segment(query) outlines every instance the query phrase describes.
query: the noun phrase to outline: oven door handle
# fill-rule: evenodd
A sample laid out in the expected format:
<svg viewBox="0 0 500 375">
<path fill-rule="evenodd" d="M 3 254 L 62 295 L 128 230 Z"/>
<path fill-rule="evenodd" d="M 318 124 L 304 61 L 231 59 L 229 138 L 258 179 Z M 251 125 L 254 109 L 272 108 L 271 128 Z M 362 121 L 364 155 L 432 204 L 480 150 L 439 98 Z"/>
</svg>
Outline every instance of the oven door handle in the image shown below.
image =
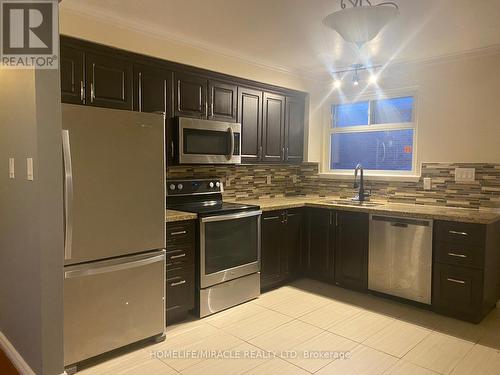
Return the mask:
<svg viewBox="0 0 500 375">
<path fill-rule="evenodd" d="M 230 140 L 230 148 L 229 152 L 227 156 L 227 159 L 230 160 L 233 158 L 234 154 L 234 148 L 235 144 L 234 135 L 234 131 L 230 126 L 227 131 L 228 131 L 229 136 Z"/>
<path fill-rule="evenodd" d="M 225 221 L 244 218 L 263 215 L 261 210 L 256 210 L 258 211 L 239 212 L 239 213 L 225 215 L 215 216 L 205 217 L 201 218 L 201 222 L 203 223 L 212 222 Z"/>
</svg>

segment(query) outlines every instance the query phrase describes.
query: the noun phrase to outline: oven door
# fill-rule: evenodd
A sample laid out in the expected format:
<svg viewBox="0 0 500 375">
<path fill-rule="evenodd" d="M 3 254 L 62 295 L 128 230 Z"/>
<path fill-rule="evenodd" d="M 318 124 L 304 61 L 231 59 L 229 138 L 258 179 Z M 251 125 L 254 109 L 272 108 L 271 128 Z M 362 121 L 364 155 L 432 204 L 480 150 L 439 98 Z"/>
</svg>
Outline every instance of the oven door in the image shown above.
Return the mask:
<svg viewBox="0 0 500 375">
<path fill-rule="evenodd" d="M 179 137 L 178 141 L 179 159 L 179 164 L 237 164 L 241 163 L 241 125 L 237 123 L 230 123 L 197 119 L 185 118 L 178 118 L 178 131 Z"/>
<path fill-rule="evenodd" d="M 201 289 L 260 271 L 260 260 L 261 232 L 260 225 L 262 211 L 251 211 L 232 214 L 202 218 L 200 224 L 200 259 L 201 263 L 200 272 Z"/>
</svg>

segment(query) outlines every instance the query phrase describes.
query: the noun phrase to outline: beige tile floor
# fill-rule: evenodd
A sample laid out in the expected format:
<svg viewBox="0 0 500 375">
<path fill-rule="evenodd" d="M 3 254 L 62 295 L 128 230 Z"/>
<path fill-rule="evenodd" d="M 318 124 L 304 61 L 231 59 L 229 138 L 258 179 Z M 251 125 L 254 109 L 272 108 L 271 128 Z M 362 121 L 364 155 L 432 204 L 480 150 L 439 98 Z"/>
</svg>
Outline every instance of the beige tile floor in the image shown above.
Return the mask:
<svg viewBox="0 0 500 375">
<path fill-rule="evenodd" d="M 83 375 L 105 374 L 136 375 L 161 374 L 191 374 L 216 375 L 237 374 L 286 374 L 393 375 L 468 375 L 500 375 L 500 310 L 496 309 L 480 324 L 476 325 L 440 316 L 421 309 L 369 295 L 354 292 L 308 279 L 303 279 L 266 293 L 258 299 L 201 320 L 195 319 L 169 327 L 165 342 L 145 347 L 78 372 Z"/>
</svg>

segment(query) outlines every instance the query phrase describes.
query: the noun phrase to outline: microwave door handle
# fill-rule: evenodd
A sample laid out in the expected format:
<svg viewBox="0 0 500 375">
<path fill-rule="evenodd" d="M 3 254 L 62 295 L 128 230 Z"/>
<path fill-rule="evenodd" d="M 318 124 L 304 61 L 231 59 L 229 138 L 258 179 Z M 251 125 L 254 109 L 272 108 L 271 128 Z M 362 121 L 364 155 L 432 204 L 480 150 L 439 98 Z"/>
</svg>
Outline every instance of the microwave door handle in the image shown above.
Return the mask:
<svg viewBox="0 0 500 375">
<path fill-rule="evenodd" d="M 228 131 L 230 139 L 230 151 L 228 155 L 228 160 L 230 160 L 233 158 L 234 154 L 234 148 L 235 144 L 234 137 L 234 132 L 232 128 L 230 127 L 229 126 Z"/>
</svg>

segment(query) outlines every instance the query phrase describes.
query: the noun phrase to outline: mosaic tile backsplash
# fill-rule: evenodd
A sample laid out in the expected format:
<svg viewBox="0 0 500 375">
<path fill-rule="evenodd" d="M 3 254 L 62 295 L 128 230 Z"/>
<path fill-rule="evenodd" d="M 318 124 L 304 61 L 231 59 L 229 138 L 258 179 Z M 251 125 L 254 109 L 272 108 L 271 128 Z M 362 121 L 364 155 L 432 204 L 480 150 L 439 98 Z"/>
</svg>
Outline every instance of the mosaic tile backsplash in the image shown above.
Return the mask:
<svg viewBox="0 0 500 375">
<path fill-rule="evenodd" d="M 420 180 L 412 182 L 392 181 L 379 181 L 369 180 L 365 181 L 365 188 L 372 191 L 372 199 L 381 200 L 397 203 L 408 203 L 469 208 L 500 208 L 500 164 L 468 163 L 423 163 Z M 219 177 L 223 179 L 225 186 L 224 197 L 236 199 L 255 198 L 266 198 L 301 195 L 339 196 L 343 198 L 351 198 L 355 193 L 352 180 L 321 178 L 318 173 L 318 163 L 307 163 L 299 165 L 248 165 L 226 166 L 177 166 L 169 167 L 167 171 L 167 179 L 198 177 L 203 178 Z M 474 183 L 455 183 L 454 171 L 458 168 L 476 168 L 476 177 Z M 426 192 L 423 188 L 423 180 L 426 176 L 432 178 L 432 190 Z"/>
</svg>

